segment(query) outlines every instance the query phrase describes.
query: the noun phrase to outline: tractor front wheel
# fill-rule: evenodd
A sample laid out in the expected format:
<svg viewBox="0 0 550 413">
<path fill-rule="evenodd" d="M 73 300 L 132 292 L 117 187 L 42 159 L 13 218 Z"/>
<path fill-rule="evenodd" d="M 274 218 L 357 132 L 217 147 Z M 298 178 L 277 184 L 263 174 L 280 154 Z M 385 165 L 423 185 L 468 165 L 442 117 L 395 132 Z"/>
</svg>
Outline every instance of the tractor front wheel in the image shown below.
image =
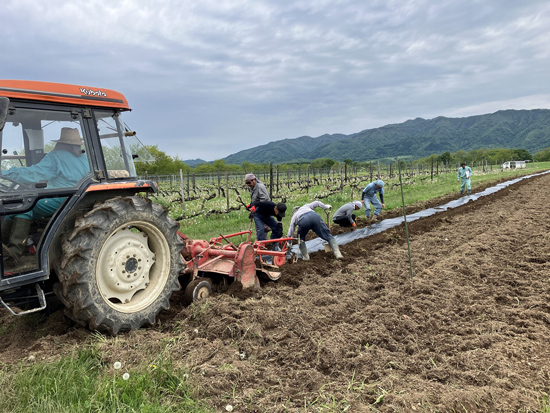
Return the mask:
<svg viewBox="0 0 550 413">
<path fill-rule="evenodd" d="M 172 292 L 180 289 L 178 278 L 184 264 L 180 254 L 183 244 L 177 233 L 179 225 L 167 213 L 165 208 L 142 197 L 117 197 L 95 205 L 93 209 L 76 220 L 74 229 L 62 237 L 63 256 L 57 268 L 60 285 L 55 290 L 67 308 L 66 312 L 69 317 L 93 330 L 105 331 L 111 334 L 136 329 L 144 325 L 154 323 L 159 312 L 169 308 L 169 300 Z"/>
</svg>

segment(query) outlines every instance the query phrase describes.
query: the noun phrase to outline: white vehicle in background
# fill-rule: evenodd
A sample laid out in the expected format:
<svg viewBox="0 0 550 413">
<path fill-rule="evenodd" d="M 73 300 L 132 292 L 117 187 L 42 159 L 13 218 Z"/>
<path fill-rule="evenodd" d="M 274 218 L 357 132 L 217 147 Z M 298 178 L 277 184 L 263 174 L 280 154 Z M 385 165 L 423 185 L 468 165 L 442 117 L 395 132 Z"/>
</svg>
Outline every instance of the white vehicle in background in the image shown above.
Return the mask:
<svg viewBox="0 0 550 413">
<path fill-rule="evenodd" d="M 503 163 L 501 167 L 502 170 L 509 169 L 519 169 L 526 168 L 526 161 L 510 161 Z"/>
</svg>

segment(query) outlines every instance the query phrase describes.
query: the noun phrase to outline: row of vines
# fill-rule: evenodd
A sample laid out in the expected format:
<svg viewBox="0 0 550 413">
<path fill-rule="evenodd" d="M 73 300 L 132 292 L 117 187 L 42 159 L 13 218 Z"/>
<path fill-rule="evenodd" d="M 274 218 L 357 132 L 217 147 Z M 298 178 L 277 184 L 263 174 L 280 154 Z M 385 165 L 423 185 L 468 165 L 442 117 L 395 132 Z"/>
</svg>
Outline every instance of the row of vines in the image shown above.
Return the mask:
<svg viewBox="0 0 550 413">
<path fill-rule="evenodd" d="M 410 186 L 420 182 L 437 179 L 439 175 L 455 172 L 460 165 L 445 165 L 435 162 L 430 165 L 396 164 L 387 165 L 373 164 L 366 168 L 348 168 L 344 165 L 337 169 L 320 170 L 306 167 L 302 170 L 280 172 L 277 166 L 270 165 L 269 170 L 258 173 L 251 171 L 266 185 L 273 201 L 294 204 L 293 201 L 306 195 L 311 201 L 315 199 L 322 200 L 334 194 L 350 193 L 350 199 L 359 198 L 362 190 L 371 181 L 382 178 L 386 184 L 386 191 L 396 189 L 401 185 L 398 174 L 398 166 L 401 171 L 401 184 Z M 193 174 L 159 175 L 143 177 L 157 181 L 159 190 L 155 200 L 167 206 L 178 220 L 184 220 L 202 216 L 207 217 L 213 214 L 223 214 L 244 209 L 249 200 L 249 191 L 244 181 L 245 172 L 237 174 L 226 171 L 214 174 L 198 175 Z M 478 173 L 486 173 L 501 169 L 497 166 L 483 164 L 471 166 Z"/>
</svg>

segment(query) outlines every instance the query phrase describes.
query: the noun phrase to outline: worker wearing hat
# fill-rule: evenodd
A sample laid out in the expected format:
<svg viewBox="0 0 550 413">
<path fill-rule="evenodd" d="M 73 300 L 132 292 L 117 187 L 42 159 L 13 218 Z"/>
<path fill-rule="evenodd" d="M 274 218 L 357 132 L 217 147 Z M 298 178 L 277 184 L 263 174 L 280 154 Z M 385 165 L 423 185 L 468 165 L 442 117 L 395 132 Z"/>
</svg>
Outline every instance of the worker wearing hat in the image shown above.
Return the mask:
<svg viewBox="0 0 550 413">
<path fill-rule="evenodd" d="M 283 229 L 282 224 L 282 219 L 285 215 L 287 207 L 285 203 L 281 202 L 277 204 L 271 201 L 260 201 L 251 206 L 250 210 L 253 215 L 257 231 L 255 239 L 259 241 L 267 239 L 266 233 L 264 225 L 272 230 L 271 239 L 275 239 L 282 238 Z"/>
<path fill-rule="evenodd" d="M 384 182 L 379 179 L 371 183 L 370 183 L 363 189 L 361 202 L 365 204 L 365 214 L 367 219 L 371 222 L 375 222 L 378 218 L 381 212 L 385 207 L 383 194 L 384 196 Z M 372 213 L 371 204 L 375 208 L 373 215 Z M 378 192 L 380 199 L 380 202 L 376 196 Z"/>
<path fill-rule="evenodd" d="M 334 214 L 332 219 L 334 223 L 339 225 L 343 227 L 353 227 L 354 231 L 356 228 L 356 215 L 352 213 L 356 210 L 361 209 L 362 205 L 361 201 L 352 201 L 341 206 Z"/>
<path fill-rule="evenodd" d="M 468 165 L 467 167 L 465 162 L 462 162 L 460 167 L 457 172 L 457 180 L 461 182 L 460 193 L 462 196 L 466 187 L 467 187 L 467 194 L 470 195 L 471 193 L 471 181 L 470 177 L 472 176 L 472 170 Z"/>
<path fill-rule="evenodd" d="M 251 201 L 246 207 L 249 212 L 253 206 L 260 202 L 265 201 L 271 201 L 268 191 L 264 183 L 257 179 L 253 173 L 249 173 L 245 175 L 245 182 L 248 187 L 250 191 Z M 255 225 L 256 229 L 256 239 L 260 239 L 259 237 L 264 237 L 262 239 L 266 239 L 266 232 L 268 232 L 270 228 L 261 223 L 259 218 L 254 218 Z M 252 213 L 251 216 L 255 216 Z"/>
<path fill-rule="evenodd" d="M 54 149 L 45 155 L 40 162 L 28 167 L 13 167 L 1 174 L 18 183 L 33 188 L 36 183 L 40 181 L 46 182 L 46 188 L 72 188 L 90 171 L 89 159 L 83 154 L 82 147 L 83 141 L 78 129 L 65 127 L 61 129 L 60 138 L 51 142 L 56 142 Z M 23 254 L 32 221 L 42 218 L 49 218 L 58 210 L 66 198 L 62 197 L 40 199 L 32 210 L 25 213 L 9 216 L 2 222 L 2 240 L 4 254 L 11 258 L 4 264 L 11 267 L 17 264 Z"/>
<path fill-rule="evenodd" d="M 263 201 L 271 201 L 268 191 L 264 183 L 257 179 L 253 173 L 245 174 L 245 183 L 249 188 L 250 192 L 251 200 L 250 204 L 253 205 L 258 202 Z"/>
</svg>

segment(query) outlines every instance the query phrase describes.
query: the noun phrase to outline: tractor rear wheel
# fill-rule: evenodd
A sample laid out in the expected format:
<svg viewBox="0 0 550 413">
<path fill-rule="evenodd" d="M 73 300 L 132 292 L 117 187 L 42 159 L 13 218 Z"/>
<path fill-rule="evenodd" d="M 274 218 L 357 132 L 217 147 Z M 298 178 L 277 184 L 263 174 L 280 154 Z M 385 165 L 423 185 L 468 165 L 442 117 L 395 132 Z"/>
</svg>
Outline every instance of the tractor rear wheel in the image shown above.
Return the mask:
<svg viewBox="0 0 550 413">
<path fill-rule="evenodd" d="M 62 237 L 62 248 L 63 256 L 56 269 L 61 284 L 54 289 L 67 308 L 66 314 L 75 321 L 92 329 L 106 332 L 110 334 L 136 329 L 144 325 L 154 323 L 159 312 L 169 308 L 169 300 L 172 292 L 180 289 L 178 278 L 184 264 L 180 254 L 183 244 L 177 232 L 179 225 L 167 213 L 166 209 L 146 198 L 136 197 L 119 197 L 95 204 L 92 210 L 77 219 L 73 230 Z"/>
</svg>

